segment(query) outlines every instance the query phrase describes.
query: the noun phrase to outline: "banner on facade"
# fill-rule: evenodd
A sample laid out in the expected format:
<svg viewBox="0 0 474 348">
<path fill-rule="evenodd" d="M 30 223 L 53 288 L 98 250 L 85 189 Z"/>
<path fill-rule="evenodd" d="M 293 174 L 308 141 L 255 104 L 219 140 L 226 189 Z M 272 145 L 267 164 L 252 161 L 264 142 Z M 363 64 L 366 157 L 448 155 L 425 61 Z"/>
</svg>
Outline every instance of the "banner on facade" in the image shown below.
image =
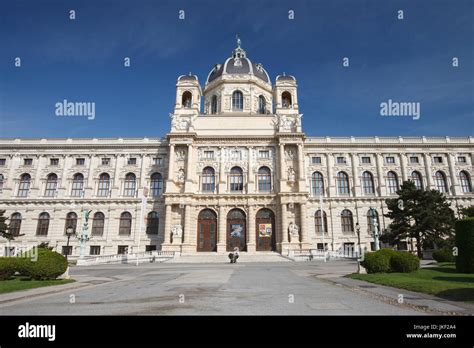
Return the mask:
<svg viewBox="0 0 474 348">
<path fill-rule="evenodd" d="M 259 237 L 271 237 L 272 233 L 272 224 L 259 224 Z"/>
</svg>

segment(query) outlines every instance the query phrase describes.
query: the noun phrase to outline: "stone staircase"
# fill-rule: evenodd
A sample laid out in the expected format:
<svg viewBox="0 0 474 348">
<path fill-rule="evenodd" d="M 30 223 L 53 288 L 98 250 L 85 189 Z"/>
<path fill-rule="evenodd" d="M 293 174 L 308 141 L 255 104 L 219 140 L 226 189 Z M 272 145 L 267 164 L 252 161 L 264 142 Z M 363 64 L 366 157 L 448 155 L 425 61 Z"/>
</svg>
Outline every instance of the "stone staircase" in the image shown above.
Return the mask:
<svg viewBox="0 0 474 348">
<path fill-rule="evenodd" d="M 228 253 L 221 253 L 201 252 L 198 254 L 183 254 L 180 256 L 177 255 L 173 258 L 165 262 L 168 263 L 229 263 Z M 261 252 L 253 253 L 241 252 L 237 263 L 251 263 L 274 262 L 291 262 L 292 260 L 279 254 L 275 252 Z"/>
</svg>

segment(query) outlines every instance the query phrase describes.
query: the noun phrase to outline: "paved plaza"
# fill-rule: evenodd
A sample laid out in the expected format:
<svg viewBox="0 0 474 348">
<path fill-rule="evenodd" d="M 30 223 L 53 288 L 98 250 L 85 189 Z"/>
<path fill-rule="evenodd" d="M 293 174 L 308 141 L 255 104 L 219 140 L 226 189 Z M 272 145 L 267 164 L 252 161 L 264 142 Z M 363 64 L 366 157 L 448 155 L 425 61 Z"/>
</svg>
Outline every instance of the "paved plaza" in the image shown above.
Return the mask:
<svg viewBox="0 0 474 348">
<path fill-rule="evenodd" d="M 419 315 L 425 312 L 397 302 L 384 300 L 383 296 L 374 296 L 363 289 L 371 286 L 346 284 L 341 276 L 356 271 L 356 263 L 351 261 L 332 261 L 327 263 L 320 262 L 238 263 L 190 264 L 168 263 L 135 265 L 109 265 L 85 267 L 72 267 L 70 273 L 76 282 L 68 285 L 30 290 L 22 293 L 0 295 L 0 313 L 4 315 Z"/>
</svg>

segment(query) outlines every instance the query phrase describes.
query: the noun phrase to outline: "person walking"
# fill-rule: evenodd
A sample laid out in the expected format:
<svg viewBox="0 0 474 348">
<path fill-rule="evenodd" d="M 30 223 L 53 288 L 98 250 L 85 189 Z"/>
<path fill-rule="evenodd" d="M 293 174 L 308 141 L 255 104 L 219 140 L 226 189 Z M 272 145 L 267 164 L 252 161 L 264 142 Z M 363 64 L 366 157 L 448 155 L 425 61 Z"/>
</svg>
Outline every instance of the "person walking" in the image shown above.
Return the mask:
<svg viewBox="0 0 474 348">
<path fill-rule="evenodd" d="M 228 255 L 230 260 L 230 263 L 236 263 L 237 260 L 239 256 L 239 249 L 240 248 L 236 247 L 232 250 L 234 251 L 228 254 L 230 255 Z"/>
</svg>

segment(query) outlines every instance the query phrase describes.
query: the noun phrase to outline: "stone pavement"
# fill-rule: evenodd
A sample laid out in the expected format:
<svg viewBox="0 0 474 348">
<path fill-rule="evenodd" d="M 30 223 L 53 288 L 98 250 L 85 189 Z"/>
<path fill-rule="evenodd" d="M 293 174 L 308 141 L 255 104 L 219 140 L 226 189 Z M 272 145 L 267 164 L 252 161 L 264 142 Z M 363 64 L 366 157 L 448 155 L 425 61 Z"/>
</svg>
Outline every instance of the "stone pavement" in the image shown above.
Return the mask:
<svg viewBox="0 0 474 348">
<path fill-rule="evenodd" d="M 0 313 L 4 315 L 198 315 L 403 315 L 432 314 L 419 308 L 395 302 L 358 290 L 360 286 L 344 284 L 343 275 L 356 271 L 356 263 L 351 261 L 332 261 L 327 263 L 319 262 L 290 262 L 219 264 L 175 264 L 168 263 L 135 265 L 108 265 L 84 267 L 72 267 L 70 273 L 75 283 L 55 287 L 35 289 L 0 296 Z M 334 283 L 336 278 L 341 284 Z"/>
</svg>

